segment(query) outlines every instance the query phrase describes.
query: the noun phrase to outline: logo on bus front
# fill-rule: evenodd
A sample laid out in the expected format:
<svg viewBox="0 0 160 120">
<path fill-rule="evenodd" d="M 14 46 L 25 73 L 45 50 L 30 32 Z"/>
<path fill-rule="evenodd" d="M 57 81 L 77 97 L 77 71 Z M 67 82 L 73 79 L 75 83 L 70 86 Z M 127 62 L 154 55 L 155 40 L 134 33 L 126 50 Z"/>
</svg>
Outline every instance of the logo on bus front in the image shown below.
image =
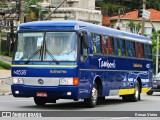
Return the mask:
<svg viewBox="0 0 160 120">
<path fill-rule="evenodd" d="M 45 82 L 41 79 L 38 79 L 38 83 L 41 85 L 45 84 L 43 83 Z"/>
<path fill-rule="evenodd" d="M 104 61 L 103 61 L 101 57 L 99 60 L 98 58 L 99 63 L 99 67 L 102 68 L 104 67 L 109 68 L 115 68 L 116 66 L 115 60 L 113 60 L 113 62 L 108 61 L 110 60 Z"/>
</svg>

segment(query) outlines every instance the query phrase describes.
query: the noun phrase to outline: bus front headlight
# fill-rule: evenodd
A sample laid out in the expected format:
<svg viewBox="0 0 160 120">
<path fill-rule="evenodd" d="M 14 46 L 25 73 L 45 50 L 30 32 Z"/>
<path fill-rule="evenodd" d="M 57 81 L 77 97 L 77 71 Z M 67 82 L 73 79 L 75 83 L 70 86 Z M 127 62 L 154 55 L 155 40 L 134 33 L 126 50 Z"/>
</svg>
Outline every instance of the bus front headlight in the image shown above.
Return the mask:
<svg viewBox="0 0 160 120">
<path fill-rule="evenodd" d="M 12 79 L 12 83 L 15 84 L 24 84 L 23 78 L 19 78 L 15 77 L 13 78 Z"/>
<path fill-rule="evenodd" d="M 60 85 L 73 85 L 73 78 L 60 78 L 59 81 Z"/>
</svg>

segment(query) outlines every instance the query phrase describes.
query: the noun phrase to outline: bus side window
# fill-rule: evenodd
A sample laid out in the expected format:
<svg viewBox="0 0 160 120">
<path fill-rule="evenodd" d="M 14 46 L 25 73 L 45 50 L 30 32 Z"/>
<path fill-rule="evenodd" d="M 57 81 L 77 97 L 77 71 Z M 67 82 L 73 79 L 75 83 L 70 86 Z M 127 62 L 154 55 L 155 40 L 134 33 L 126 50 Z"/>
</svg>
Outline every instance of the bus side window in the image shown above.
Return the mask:
<svg viewBox="0 0 160 120">
<path fill-rule="evenodd" d="M 108 51 L 110 55 L 113 55 L 114 54 L 113 49 L 114 51 L 113 47 L 114 49 L 114 45 L 113 41 L 114 43 L 114 38 L 108 38 L 108 48 L 109 50 Z"/>
<path fill-rule="evenodd" d="M 139 58 L 139 45 L 136 41 L 135 45 L 136 55 L 137 58 Z"/>
<path fill-rule="evenodd" d="M 144 44 L 144 55 L 147 60 L 148 58 L 148 51 L 147 46 L 148 45 Z"/>
<path fill-rule="evenodd" d="M 126 41 L 127 56 L 130 57 L 132 57 L 131 46 L 131 42 L 130 41 Z"/>
<path fill-rule="evenodd" d="M 135 42 L 131 42 L 132 55 L 132 57 L 136 57 L 135 52 Z"/>
<path fill-rule="evenodd" d="M 143 50 L 144 46 L 142 43 L 139 44 L 140 48 L 140 57 L 143 58 L 144 58 L 144 48 Z"/>
<path fill-rule="evenodd" d="M 96 41 L 97 49 L 97 53 L 100 53 L 101 55 L 101 39 L 100 41 L 101 37 L 100 35 L 96 35 Z"/>
<path fill-rule="evenodd" d="M 151 45 L 148 45 L 148 58 L 151 59 L 152 59 L 152 52 L 151 47 L 152 49 Z"/>
<path fill-rule="evenodd" d="M 121 55 L 124 56 L 125 56 L 125 40 L 120 40 L 120 41 L 119 45 L 120 43 Z"/>
<path fill-rule="evenodd" d="M 104 54 L 108 54 L 107 49 L 108 45 L 107 47 L 107 41 L 108 37 L 106 36 L 102 36 L 102 50 Z"/>
<path fill-rule="evenodd" d="M 96 53 L 97 49 L 96 51 L 96 44 L 95 40 L 96 42 L 95 34 L 92 33 L 91 35 L 92 37 L 92 52 L 95 53 Z"/>
<path fill-rule="evenodd" d="M 119 52 L 118 41 L 120 41 L 116 38 L 114 38 L 114 46 L 115 50 L 114 48 L 115 52 L 115 55 L 119 55 Z"/>
<path fill-rule="evenodd" d="M 93 46 L 93 53 L 100 53 L 101 55 L 101 42 L 100 37 L 101 39 L 100 35 L 92 34 Z"/>
</svg>

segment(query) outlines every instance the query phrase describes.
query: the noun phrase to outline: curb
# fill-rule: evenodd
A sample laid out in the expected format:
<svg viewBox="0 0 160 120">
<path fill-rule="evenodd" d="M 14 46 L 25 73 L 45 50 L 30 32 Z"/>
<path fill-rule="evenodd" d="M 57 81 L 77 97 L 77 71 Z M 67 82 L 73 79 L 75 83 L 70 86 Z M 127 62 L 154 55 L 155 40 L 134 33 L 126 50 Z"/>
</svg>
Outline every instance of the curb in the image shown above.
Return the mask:
<svg viewBox="0 0 160 120">
<path fill-rule="evenodd" d="M 5 96 L 12 95 L 12 92 L 9 92 L 5 93 L 0 93 L 0 96 Z"/>
</svg>

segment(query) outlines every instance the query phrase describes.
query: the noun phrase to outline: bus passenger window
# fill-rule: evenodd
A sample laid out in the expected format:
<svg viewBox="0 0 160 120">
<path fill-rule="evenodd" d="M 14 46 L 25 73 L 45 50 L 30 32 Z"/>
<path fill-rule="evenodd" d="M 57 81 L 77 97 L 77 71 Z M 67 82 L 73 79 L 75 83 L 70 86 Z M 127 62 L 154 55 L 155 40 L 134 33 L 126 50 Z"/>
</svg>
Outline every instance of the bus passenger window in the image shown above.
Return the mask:
<svg viewBox="0 0 160 120">
<path fill-rule="evenodd" d="M 120 44 L 121 54 L 123 56 L 125 56 L 125 40 L 120 40 Z"/>
<path fill-rule="evenodd" d="M 132 57 L 136 57 L 135 52 L 135 42 L 131 42 L 132 55 Z"/>
<path fill-rule="evenodd" d="M 118 42 L 119 41 L 116 37 L 114 40 L 114 42 L 115 54 L 115 55 L 119 55 L 119 51 Z"/>
<path fill-rule="evenodd" d="M 140 48 L 140 57 L 143 58 L 144 58 L 144 51 L 143 47 L 144 47 L 142 43 L 139 44 Z"/>
<path fill-rule="evenodd" d="M 148 45 L 148 58 L 151 59 L 152 59 L 152 52 L 151 47 L 152 49 L 151 45 Z"/>
<path fill-rule="evenodd" d="M 138 59 L 139 57 L 139 44 L 137 43 L 135 43 L 136 56 Z"/>
<path fill-rule="evenodd" d="M 101 48 L 100 35 L 92 34 L 93 42 L 93 53 L 101 53 Z"/>
<path fill-rule="evenodd" d="M 144 55 L 147 60 L 148 58 L 148 45 L 145 44 L 144 47 Z"/>
<path fill-rule="evenodd" d="M 108 38 L 108 48 L 109 50 L 108 51 L 110 55 L 113 55 L 114 54 L 113 49 L 114 44 L 113 41 L 114 43 L 114 38 Z"/>
<path fill-rule="evenodd" d="M 102 36 L 102 50 L 104 54 L 108 54 L 108 51 L 107 46 L 108 48 L 107 41 L 108 37 L 106 36 Z"/>
<path fill-rule="evenodd" d="M 93 46 L 92 44 L 93 48 L 92 46 L 93 53 L 96 53 L 96 44 L 95 40 L 96 42 L 95 34 L 91 34 L 92 38 Z"/>
<path fill-rule="evenodd" d="M 126 41 L 127 56 L 129 57 L 133 57 L 132 56 L 131 43 L 131 42 L 132 41 Z"/>
</svg>

